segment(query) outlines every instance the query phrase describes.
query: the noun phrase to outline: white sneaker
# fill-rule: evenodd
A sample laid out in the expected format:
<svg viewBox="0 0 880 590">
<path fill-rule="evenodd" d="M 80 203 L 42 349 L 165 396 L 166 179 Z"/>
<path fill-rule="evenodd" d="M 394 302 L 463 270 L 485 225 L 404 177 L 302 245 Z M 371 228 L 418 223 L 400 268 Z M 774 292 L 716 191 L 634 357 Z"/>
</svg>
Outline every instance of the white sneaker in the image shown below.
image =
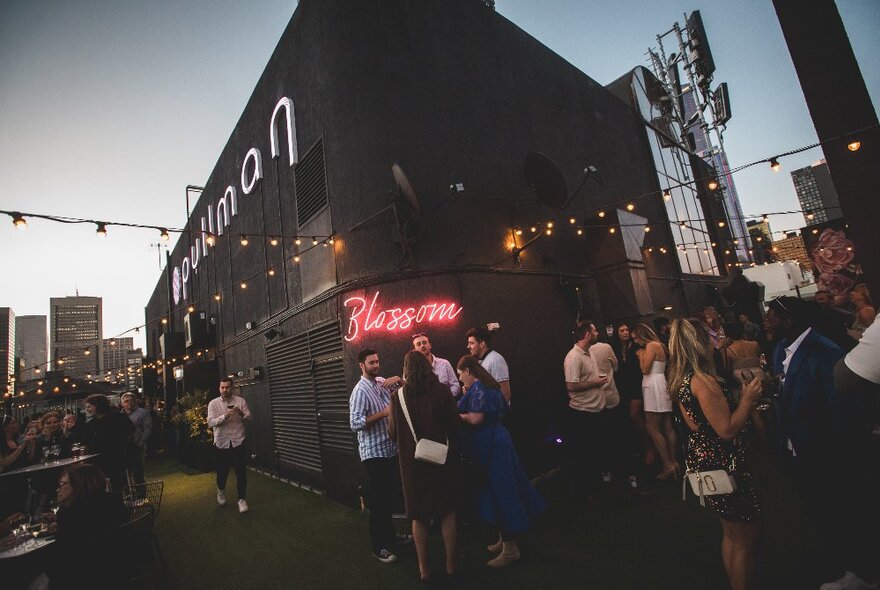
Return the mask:
<svg viewBox="0 0 880 590">
<path fill-rule="evenodd" d="M 630 474 L 627 478 L 629 486 L 634 489 L 637 489 L 638 487 L 636 476 Z"/>
<path fill-rule="evenodd" d="M 249 508 L 249 507 L 245 499 L 242 499 L 238 500 L 238 508 L 240 513 L 248 512 Z"/>
<path fill-rule="evenodd" d="M 217 501 L 218 505 L 223 506 L 226 504 L 226 500 L 225 491 L 218 489 L 216 499 L 217 497 Z"/>
<path fill-rule="evenodd" d="M 825 583 L 820 586 L 820 590 L 871 590 L 879 588 L 877 584 L 869 584 L 865 582 L 855 574 L 847 570 L 844 575 L 840 579 L 830 582 Z"/>
</svg>

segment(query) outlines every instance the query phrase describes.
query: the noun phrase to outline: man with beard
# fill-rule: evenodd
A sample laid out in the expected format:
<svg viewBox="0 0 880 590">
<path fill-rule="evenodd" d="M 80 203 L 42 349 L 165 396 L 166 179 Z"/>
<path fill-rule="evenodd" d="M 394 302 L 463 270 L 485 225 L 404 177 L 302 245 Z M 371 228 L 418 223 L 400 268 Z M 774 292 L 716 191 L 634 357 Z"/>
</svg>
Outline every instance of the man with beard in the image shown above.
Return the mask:
<svg viewBox="0 0 880 590">
<path fill-rule="evenodd" d="M 404 540 L 397 537 L 393 528 L 392 515 L 396 500 L 401 497 L 401 488 L 396 443 L 390 439 L 388 428 L 388 417 L 390 413 L 390 394 L 403 383 L 399 375 L 385 379 L 379 377 L 380 367 L 378 352 L 370 348 L 359 351 L 358 358 L 361 377 L 353 389 L 350 399 L 350 429 L 357 433 L 359 454 L 367 476 L 367 497 L 372 553 L 375 558 L 384 563 L 397 562 L 394 545 Z"/>
<path fill-rule="evenodd" d="M 461 394 L 461 387 L 456 373 L 448 360 L 433 355 L 431 343 L 427 335 L 423 333 L 419 333 L 412 336 L 412 340 L 413 348 L 424 355 L 431 364 L 433 372 L 438 378 L 441 383 L 449 388 L 453 396 L 457 399 Z"/>
</svg>

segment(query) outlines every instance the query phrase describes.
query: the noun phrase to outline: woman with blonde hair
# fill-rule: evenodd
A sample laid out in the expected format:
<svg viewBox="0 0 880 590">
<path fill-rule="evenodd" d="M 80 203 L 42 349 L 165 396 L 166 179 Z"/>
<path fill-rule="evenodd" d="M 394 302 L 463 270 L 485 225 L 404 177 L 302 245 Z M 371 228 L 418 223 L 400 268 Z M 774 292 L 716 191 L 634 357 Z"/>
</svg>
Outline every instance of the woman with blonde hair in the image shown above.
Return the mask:
<svg viewBox="0 0 880 590">
<path fill-rule="evenodd" d="M 708 331 L 699 321 L 676 319 L 671 324 L 668 380 L 671 397 L 680 407 L 683 420 L 689 430 L 686 461 L 688 473 L 724 470 L 735 480 L 736 488 L 732 493 L 704 496 L 705 503 L 720 519 L 723 531 L 722 544 L 722 559 L 733 590 L 746 590 L 754 587 L 757 543 L 761 532 L 761 510 L 746 458 L 746 443 L 742 431 L 748 420 L 752 408 L 762 393 L 761 380 L 756 378 L 743 386 L 739 404 L 734 403 L 730 392 L 717 377 Z"/>
<path fill-rule="evenodd" d="M 657 479 L 668 479 L 675 476 L 680 469 L 676 459 L 677 438 L 672 421 L 672 404 L 668 394 L 665 373 L 667 357 L 666 347 L 661 343 L 656 333 L 644 323 L 639 323 L 632 331 L 632 339 L 640 347 L 637 353 L 642 374 L 642 390 L 647 432 L 662 463 L 662 471 L 657 475 Z"/>
<path fill-rule="evenodd" d="M 860 340 L 864 332 L 873 322 L 876 316 L 876 310 L 872 302 L 867 285 L 863 283 L 859 283 L 854 287 L 850 293 L 850 299 L 855 306 L 855 319 L 852 326 L 847 332 L 854 340 Z"/>
</svg>

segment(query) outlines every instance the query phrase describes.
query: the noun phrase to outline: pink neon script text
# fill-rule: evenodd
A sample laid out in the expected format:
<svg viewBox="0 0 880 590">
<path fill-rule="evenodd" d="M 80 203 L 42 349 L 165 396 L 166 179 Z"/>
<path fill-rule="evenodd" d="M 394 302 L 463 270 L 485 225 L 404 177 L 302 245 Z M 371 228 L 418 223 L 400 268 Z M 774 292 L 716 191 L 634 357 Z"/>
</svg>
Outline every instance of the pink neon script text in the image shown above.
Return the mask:
<svg viewBox="0 0 880 590">
<path fill-rule="evenodd" d="M 351 297 L 345 300 L 343 306 L 351 309 L 348 321 L 348 328 L 345 340 L 351 342 L 363 332 L 381 329 L 389 331 L 406 330 L 410 329 L 414 324 L 429 323 L 452 320 L 460 314 L 463 308 L 453 303 L 427 303 L 417 307 L 398 307 L 387 309 L 378 308 L 377 303 L 380 292 L 377 291 L 369 301 L 364 297 Z"/>
</svg>

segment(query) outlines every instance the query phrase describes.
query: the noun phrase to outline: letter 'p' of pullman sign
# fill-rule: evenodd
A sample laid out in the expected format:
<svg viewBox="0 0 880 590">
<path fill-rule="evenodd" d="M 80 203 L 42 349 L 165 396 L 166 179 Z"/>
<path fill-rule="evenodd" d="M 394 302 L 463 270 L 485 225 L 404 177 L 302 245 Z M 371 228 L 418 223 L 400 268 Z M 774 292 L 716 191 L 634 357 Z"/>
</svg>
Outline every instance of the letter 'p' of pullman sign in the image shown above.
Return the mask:
<svg viewBox="0 0 880 590">
<path fill-rule="evenodd" d="M 435 324 L 448 322 L 455 319 L 461 312 L 463 308 L 455 303 L 428 302 L 417 306 L 384 308 L 379 302 L 380 292 L 377 291 L 371 298 L 365 297 L 350 297 L 343 302 L 344 307 L 348 310 L 348 326 L 345 340 L 351 342 L 364 333 L 375 330 L 396 331 L 404 331 L 411 330 L 416 324 Z"/>
</svg>

